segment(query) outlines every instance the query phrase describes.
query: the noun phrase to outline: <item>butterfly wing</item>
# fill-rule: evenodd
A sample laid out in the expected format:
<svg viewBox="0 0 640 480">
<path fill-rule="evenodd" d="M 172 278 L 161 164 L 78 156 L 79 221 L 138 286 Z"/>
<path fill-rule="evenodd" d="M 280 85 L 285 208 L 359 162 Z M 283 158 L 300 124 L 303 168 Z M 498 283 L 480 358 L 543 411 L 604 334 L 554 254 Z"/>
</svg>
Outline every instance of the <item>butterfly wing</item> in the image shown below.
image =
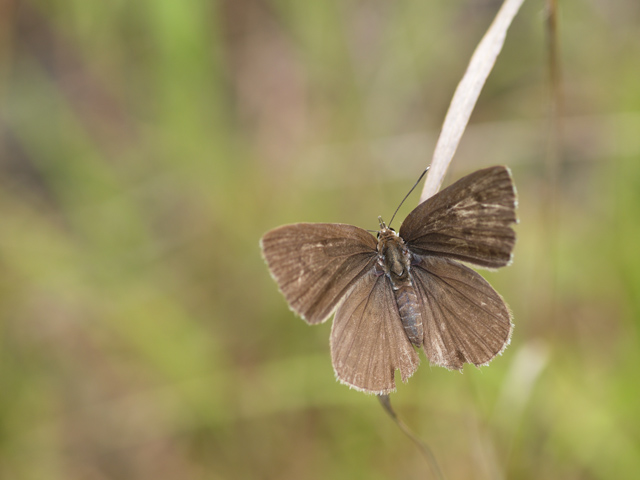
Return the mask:
<svg viewBox="0 0 640 480">
<path fill-rule="evenodd" d="M 419 358 L 404 330 L 390 281 L 386 275 L 377 276 L 374 271 L 370 271 L 358 281 L 339 306 L 333 323 L 331 335 L 331 350 L 333 366 L 337 377 L 341 382 L 359 390 L 370 393 L 385 394 L 395 390 L 394 374 L 396 369 L 400 370 L 402 380 L 406 381 L 418 367 Z"/>
<path fill-rule="evenodd" d="M 272 275 L 293 311 L 311 324 L 321 323 L 328 318 L 347 291 L 366 273 L 371 270 L 375 261 L 377 244 L 375 238 L 365 230 L 347 224 L 320 224 L 301 223 L 279 227 L 266 233 L 261 240 L 263 254 Z"/>
<path fill-rule="evenodd" d="M 471 363 L 477 366 L 484 365 L 505 349 L 509 342 L 512 330 L 511 315 L 503 299 L 479 274 L 467 267 L 448 259 L 428 256 L 419 258 L 419 263 L 412 265 L 411 275 L 418 295 L 424 331 L 424 350 L 431 363 L 451 369 L 461 369 L 464 363 Z"/>
<path fill-rule="evenodd" d="M 509 170 L 501 165 L 477 171 L 459 180 L 419 205 L 407 216 L 400 229 L 400 234 L 412 252 L 423 255 L 436 255 L 464 261 L 483 267 L 496 268 L 507 265 L 510 261 L 516 236 L 510 225 L 517 221 L 515 213 L 516 201 L 515 190 Z"/>
</svg>

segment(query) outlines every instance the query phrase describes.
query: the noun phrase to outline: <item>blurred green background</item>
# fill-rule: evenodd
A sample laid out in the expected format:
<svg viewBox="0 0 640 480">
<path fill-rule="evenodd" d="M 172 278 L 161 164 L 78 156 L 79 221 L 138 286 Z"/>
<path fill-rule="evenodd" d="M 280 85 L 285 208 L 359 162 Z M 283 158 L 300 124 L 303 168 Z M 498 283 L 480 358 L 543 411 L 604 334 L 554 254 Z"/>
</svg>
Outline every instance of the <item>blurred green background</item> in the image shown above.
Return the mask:
<svg viewBox="0 0 640 480">
<path fill-rule="evenodd" d="M 289 311 L 261 259 L 257 240 L 271 227 L 299 221 L 343 222 L 376 229 L 378 214 L 387 219 L 428 162 L 451 96 L 472 52 L 500 6 L 496 1 L 277 0 L 175 1 L 0 0 L 0 479 L 429 479 L 429 470 L 419 453 L 372 398 L 335 382 L 329 355 L 330 322 L 311 329 Z M 429 366 L 427 361 L 391 398 L 399 414 L 432 448 L 448 479 L 636 479 L 640 471 L 640 39 L 640 2 L 595 0 L 561 2 L 560 37 L 565 99 L 561 163 L 549 162 L 549 94 L 543 2 L 529 0 L 516 19 L 449 172 L 448 183 L 475 169 L 496 164 L 511 166 L 519 193 L 518 242 L 512 267 L 484 274 L 511 305 L 516 326 L 511 346 L 487 368 L 465 367 L 464 375 Z M 418 202 L 415 193 L 398 214 L 402 219 Z"/>
</svg>

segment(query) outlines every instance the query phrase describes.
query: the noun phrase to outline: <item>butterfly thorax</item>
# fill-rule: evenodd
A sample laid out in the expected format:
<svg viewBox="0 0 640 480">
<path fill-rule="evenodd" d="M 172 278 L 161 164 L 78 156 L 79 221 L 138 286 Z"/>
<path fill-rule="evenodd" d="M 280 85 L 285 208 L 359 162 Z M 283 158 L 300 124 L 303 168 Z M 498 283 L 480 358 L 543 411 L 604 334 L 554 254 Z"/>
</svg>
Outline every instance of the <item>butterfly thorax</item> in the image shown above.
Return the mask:
<svg viewBox="0 0 640 480">
<path fill-rule="evenodd" d="M 378 275 L 386 274 L 393 289 L 399 313 L 406 333 L 410 341 L 415 345 L 421 345 L 423 341 L 423 332 L 422 323 L 417 296 L 410 274 L 411 264 L 411 255 L 402 238 L 394 231 L 382 223 L 378 238 L 378 259 L 375 270 Z"/>
<path fill-rule="evenodd" d="M 396 232 L 388 228 L 384 228 L 379 232 L 378 245 L 378 250 L 379 264 L 388 276 L 400 284 L 410 282 L 409 274 L 410 266 L 410 258 L 408 250 L 401 237 L 398 236 Z"/>
</svg>

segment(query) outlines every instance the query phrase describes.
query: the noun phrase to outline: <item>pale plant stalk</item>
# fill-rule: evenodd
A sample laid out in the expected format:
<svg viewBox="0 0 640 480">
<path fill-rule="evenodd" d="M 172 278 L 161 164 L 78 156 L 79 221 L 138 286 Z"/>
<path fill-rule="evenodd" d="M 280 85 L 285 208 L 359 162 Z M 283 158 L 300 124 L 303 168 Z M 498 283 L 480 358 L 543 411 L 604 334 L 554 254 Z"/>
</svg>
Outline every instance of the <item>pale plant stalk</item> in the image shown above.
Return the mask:
<svg viewBox="0 0 640 480">
<path fill-rule="evenodd" d="M 488 76 L 492 69 L 504 43 L 506 32 L 524 0 L 505 0 L 495 19 L 476 49 L 466 71 L 455 92 L 445 119 L 441 133 L 436 146 L 420 200 L 421 203 L 433 195 L 439 190 L 449 165 L 457 148 L 478 98 Z M 401 421 L 392 407 L 388 395 L 379 395 L 378 398 L 384 409 L 409 438 L 418 446 L 432 470 L 433 475 L 439 480 L 446 478 L 439 466 L 435 456 L 427 444 L 414 435 L 408 427 Z"/>
<path fill-rule="evenodd" d="M 503 46 L 507 31 L 514 17 L 525 0 L 505 0 L 492 24 L 474 52 L 466 71 L 455 92 L 445 119 L 441 133 L 436 145 L 429 172 L 421 195 L 420 202 L 424 201 L 435 194 L 439 190 L 447 170 L 460 141 L 483 86 Z"/>
</svg>

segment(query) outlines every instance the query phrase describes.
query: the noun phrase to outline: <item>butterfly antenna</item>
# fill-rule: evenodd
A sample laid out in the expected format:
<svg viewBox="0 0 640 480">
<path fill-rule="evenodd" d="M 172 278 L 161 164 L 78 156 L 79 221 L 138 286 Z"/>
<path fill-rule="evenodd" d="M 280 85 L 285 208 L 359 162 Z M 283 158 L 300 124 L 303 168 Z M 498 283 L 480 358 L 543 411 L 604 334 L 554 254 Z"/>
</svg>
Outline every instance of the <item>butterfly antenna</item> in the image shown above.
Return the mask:
<svg viewBox="0 0 640 480">
<path fill-rule="evenodd" d="M 409 196 L 417 186 L 430 168 L 430 166 L 428 166 L 422 173 L 414 185 L 406 195 L 400 203 L 393 215 L 390 222 L 389 223 L 389 227 L 390 227 L 397 213 L 402 205 Z"/>
</svg>

